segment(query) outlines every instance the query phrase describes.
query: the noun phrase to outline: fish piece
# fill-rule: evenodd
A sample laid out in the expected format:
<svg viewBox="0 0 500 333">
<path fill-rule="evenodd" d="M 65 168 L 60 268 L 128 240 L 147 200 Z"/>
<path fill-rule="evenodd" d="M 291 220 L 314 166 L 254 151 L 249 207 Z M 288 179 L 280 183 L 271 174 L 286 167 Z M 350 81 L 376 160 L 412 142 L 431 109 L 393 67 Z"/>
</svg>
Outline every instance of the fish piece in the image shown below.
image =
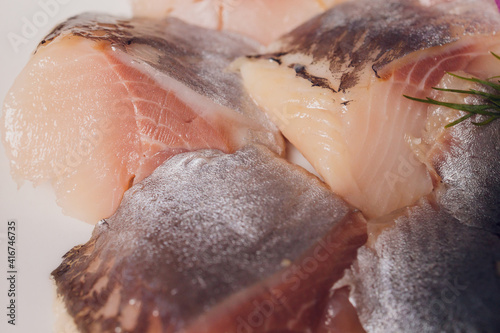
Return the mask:
<svg viewBox="0 0 500 333">
<path fill-rule="evenodd" d="M 250 145 L 230 155 L 214 150 L 205 150 L 180 154 L 169 159 L 150 176 L 127 191 L 117 213 L 97 225 L 89 242 L 74 248 L 66 254 L 63 263 L 52 273 L 60 295 L 80 332 L 194 332 L 198 333 L 261 332 L 309 332 L 317 327 L 331 286 L 351 264 L 359 247 L 366 242 L 366 223 L 362 216 L 334 194 L 317 178 L 298 166 L 292 165 L 263 146 Z"/>
<path fill-rule="evenodd" d="M 437 207 L 435 200 L 431 198 L 423 200 L 417 206 L 406 209 L 399 217 L 394 220 L 395 226 L 384 230 L 371 246 L 365 246 L 359 250 L 357 260 L 348 276 L 353 291 L 351 295 L 354 301 L 360 320 L 367 332 L 473 332 L 492 333 L 497 332 L 500 325 L 500 273 L 497 266 L 500 261 L 500 241 L 498 236 L 485 230 L 471 227 L 454 217 L 451 211 Z"/>
<path fill-rule="evenodd" d="M 403 98 L 404 94 L 421 98 L 432 95 L 432 87 L 445 83 L 447 70 L 485 78 L 496 72 L 487 59 L 490 51 L 500 52 L 500 17 L 493 1 L 472 1 L 468 0 L 448 1 L 366 1 L 362 0 L 342 4 L 312 19 L 285 36 L 268 48 L 267 53 L 248 57 L 237 61 L 233 66 L 240 69 L 247 91 L 279 127 L 287 139 L 298 148 L 335 192 L 360 209 L 370 218 L 376 218 L 417 202 L 423 196 L 428 195 L 439 181 L 420 145 L 428 118 L 428 106 Z M 287 89 L 270 89 L 279 86 Z"/>
<path fill-rule="evenodd" d="M 132 7 L 134 15 L 142 17 L 160 17 L 171 16 L 179 18 L 189 23 L 212 29 L 233 31 L 250 37 L 264 44 L 268 44 L 314 16 L 346 0 L 212 0 L 132 0 Z"/>
<path fill-rule="evenodd" d="M 430 167 L 441 180 L 431 195 L 420 200 L 418 204 L 370 222 L 368 228 L 369 238 L 367 244 L 359 250 L 356 262 L 336 288 L 349 286 L 352 291 L 350 297 L 356 306 L 357 313 L 350 313 L 346 319 L 353 321 L 360 320 L 368 332 L 496 332 L 500 324 L 497 314 L 500 310 L 500 273 L 498 269 L 500 261 L 500 173 L 498 167 L 500 160 L 500 126 L 495 122 L 486 127 L 477 127 L 465 122 L 444 130 L 444 125 L 457 118 L 457 112 L 441 106 L 429 106 L 429 115 L 423 140 L 427 146 L 425 153 L 431 163 Z M 457 95 L 435 91 L 433 98 L 453 103 L 479 104 L 480 99 L 465 95 Z M 441 88 L 453 88 L 465 90 L 478 87 L 449 75 Z M 335 324 L 341 319 L 334 312 L 329 321 Z M 350 309 L 353 305 L 344 299 L 344 308 Z"/>
<path fill-rule="evenodd" d="M 254 51 L 257 46 L 254 42 L 234 35 L 195 27 L 173 18 L 162 20 L 140 19 L 125 20 L 96 14 L 85 14 L 70 19 L 59 26 L 42 41 L 35 54 L 16 80 L 5 101 L 0 127 L 3 142 L 11 162 L 11 172 L 15 179 L 33 181 L 36 185 L 49 180 L 54 186 L 59 204 L 65 213 L 93 224 L 115 211 L 126 189 L 143 179 L 165 160 L 176 153 L 206 148 L 214 148 L 230 153 L 250 142 L 263 143 L 278 153 L 284 152 L 284 142 L 277 129 L 255 105 L 243 89 L 237 74 L 225 70 L 235 57 Z"/>
</svg>

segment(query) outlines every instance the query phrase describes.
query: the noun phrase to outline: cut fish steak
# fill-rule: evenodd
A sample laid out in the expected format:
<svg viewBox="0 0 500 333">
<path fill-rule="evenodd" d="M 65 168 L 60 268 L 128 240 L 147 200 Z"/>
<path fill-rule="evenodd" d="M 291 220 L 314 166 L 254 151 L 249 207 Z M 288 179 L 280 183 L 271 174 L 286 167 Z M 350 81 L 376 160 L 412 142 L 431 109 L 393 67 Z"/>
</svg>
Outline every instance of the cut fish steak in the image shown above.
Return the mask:
<svg viewBox="0 0 500 333">
<path fill-rule="evenodd" d="M 327 9 L 347 0 L 131 0 L 134 14 L 141 17 L 158 17 L 173 16 L 190 23 L 213 29 L 233 31 L 250 37 L 265 44 L 268 44 L 314 16 L 323 12 Z"/>
<path fill-rule="evenodd" d="M 500 52 L 500 39 L 496 33 L 500 30 L 500 16 L 494 2 L 489 0 L 425 1 L 365 1 L 361 0 L 342 4 L 312 19 L 270 46 L 267 53 L 238 60 L 234 65 L 240 69 L 247 90 L 258 104 L 269 114 L 285 135 L 304 155 L 335 192 L 360 209 L 370 218 L 376 218 L 416 202 L 423 196 L 429 194 L 440 180 L 430 166 L 423 137 L 436 135 L 442 128 L 430 128 L 437 133 L 427 135 L 428 105 L 404 99 L 403 94 L 422 98 L 433 94 L 431 87 L 445 84 L 447 71 L 485 78 L 498 74 L 496 61 L 489 52 Z M 456 113 L 450 114 L 449 123 L 461 116 Z"/>
<path fill-rule="evenodd" d="M 56 28 L 40 45 L 31 60 L 16 80 L 5 101 L 0 127 L 3 142 L 11 162 L 11 172 L 16 179 L 33 181 L 36 185 L 49 180 L 55 188 L 59 204 L 65 213 L 91 223 L 110 216 L 116 209 L 126 189 L 143 179 L 165 160 L 176 153 L 206 148 L 214 148 L 230 153 L 250 142 L 265 144 L 279 154 L 284 150 L 283 139 L 276 128 L 256 106 L 244 91 L 237 75 L 225 69 L 236 56 L 256 51 L 257 44 L 242 37 L 192 26 L 174 18 L 162 20 L 142 19 L 124 20 L 103 15 L 85 14 L 70 19 Z"/>
<path fill-rule="evenodd" d="M 63 262 L 53 273 L 59 294 L 80 332 L 194 332 L 198 333 L 271 332 L 313 332 L 317 327 L 328 297 L 328 290 L 355 258 L 357 249 L 366 242 L 366 223 L 363 216 L 330 191 L 327 186 L 305 170 L 289 163 L 262 145 L 249 145 L 233 154 L 225 154 L 214 149 L 179 154 L 169 159 L 150 176 L 127 191 L 117 213 L 97 225 L 89 242 L 74 248 L 66 254 Z"/>
</svg>

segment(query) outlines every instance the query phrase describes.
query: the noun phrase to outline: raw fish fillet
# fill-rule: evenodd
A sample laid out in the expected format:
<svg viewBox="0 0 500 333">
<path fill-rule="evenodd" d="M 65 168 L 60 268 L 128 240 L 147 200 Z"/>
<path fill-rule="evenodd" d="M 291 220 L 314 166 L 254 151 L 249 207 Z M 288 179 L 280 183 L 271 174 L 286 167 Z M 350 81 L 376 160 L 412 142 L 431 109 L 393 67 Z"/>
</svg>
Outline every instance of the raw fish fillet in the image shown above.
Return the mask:
<svg viewBox="0 0 500 333">
<path fill-rule="evenodd" d="M 485 102 L 475 96 L 432 90 L 431 87 L 466 90 L 471 89 L 489 91 L 483 86 L 448 75 L 447 71 L 463 76 L 485 79 L 500 74 L 500 61 L 490 54 L 500 52 L 500 17 L 494 1 L 358 1 L 340 6 L 310 21 L 285 37 L 265 54 L 238 61 L 247 89 L 258 103 L 266 109 L 290 141 L 297 146 L 334 190 L 369 216 L 367 244 L 359 249 L 356 261 L 341 281 L 332 288 L 328 304 L 320 323 L 322 330 L 328 332 L 362 332 L 374 333 L 467 332 L 496 333 L 500 327 L 500 124 L 496 121 L 484 127 L 474 126 L 469 119 L 447 130 L 444 126 L 465 115 L 457 110 L 406 100 L 402 94 L 461 104 L 479 104 Z M 271 94 L 258 81 L 286 88 Z M 471 120 L 479 122 L 485 119 L 475 115 Z"/>
<path fill-rule="evenodd" d="M 213 29 L 233 31 L 250 37 L 265 44 L 268 44 L 314 16 L 323 12 L 327 9 L 347 0 L 200 0 L 132 0 L 132 7 L 135 15 L 145 17 L 157 17 L 173 16 L 190 23 Z"/>
<path fill-rule="evenodd" d="M 214 148 L 230 153 L 250 142 L 265 144 L 279 154 L 284 150 L 283 139 L 275 127 L 255 105 L 244 91 L 237 75 L 225 69 L 235 57 L 255 51 L 258 44 L 238 36 L 192 26 L 174 18 L 162 20 L 142 19 L 124 20 L 102 15 L 85 14 L 70 19 L 56 28 L 40 45 L 31 60 L 16 80 L 5 101 L 0 126 L 3 142 L 11 162 L 11 174 L 18 180 L 29 180 L 37 184 L 50 180 L 55 188 L 59 204 L 67 214 L 92 223 L 109 216 L 116 210 L 125 190 L 143 179 L 165 160 L 176 153 L 208 148 Z"/>
<path fill-rule="evenodd" d="M 97 225 L 89 242 L 74 248 L 66 254 L 63 263 L 52 273 L 65 306 L 81 332 L 179 332 L 190 333 L 281 332 L 312 332 L 317 328 L 328 298 L 328 290 L 351 264 L 359 247 L 366 242 L 366 224 L 363 217 L 335 195 L 313 175 L 279 157 L 263 146 L 251 145 L 229 155 L 213 149 L 176 155 L 157 168 L 152 175 L 127 191 L 117 213 Z"/>
<path fill-rule="evenodd" d="M 234 66 L 240 69 L 247 90 L 257 103 L 267 112 L 283 133 L 304 155 L 335 192 L 360 209 L 370 218 L 376 218 L 417 202 L 422 196 L 430 194 L 440 180 L 432 166 L 427 153 L 430 144 L 423 139 L 439 134 L 444 125 L 460 117 L 459 113 L 448 114 L 448 122 L 439 121 L 439 126 L 427 126 L 429 118 L 428 105 L 405 99 L 403 94 L 421 98 L 433 95 L 432 86 L 445 86 L 448 79 L 446 71 L 487 78 L 500 73 L 499 62 L 490 55 L 490 51 L 500 53 L 500 16 L 494 2 L 485 0 L 430 1 L 394 0 L 365 1 L 361 0 L 342 4 L 309 21 L 270 46 L 265 54 L 251 56 L 236 62 Z"/>
</svg>

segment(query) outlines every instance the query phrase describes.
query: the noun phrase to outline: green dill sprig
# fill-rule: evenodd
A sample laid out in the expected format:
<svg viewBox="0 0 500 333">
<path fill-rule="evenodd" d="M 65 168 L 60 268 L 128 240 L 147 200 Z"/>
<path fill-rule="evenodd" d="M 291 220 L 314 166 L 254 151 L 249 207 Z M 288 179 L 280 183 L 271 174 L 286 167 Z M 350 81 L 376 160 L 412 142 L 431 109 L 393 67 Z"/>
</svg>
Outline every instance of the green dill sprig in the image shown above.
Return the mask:
<svg viewBox="0 0 500 333">
<path fill-rule="evenodd" d="M 460 123 L 476 114 L 482 115 L 487 117 L 483 122 L 472 122 L 474 125 L 483 126 L 488 124 L 495 120 L 500 118 L 500 80 L 497 80 L 498 84 L 489 80 L 500 78 L 500 76 L 492 77 L 486 80 L 482 80 L 474 77 L 470 78 L 461 76 L 448 72 L 447 74 L 460 79 L 480 84 L 484 86 L 492 88 L 495 92 L 491 93 L 480 91 L 473 89 L 466 90 L 454 89 L 449 89 L 433 87 L 432 89 L 440 91 L 473 95 L 480 96 L 484 102 L 483 104 L 474 105 L 470 104 L 447 103 L 430 98 L 422 99 L 404 95 L 403 96 L 411 100 L 434 105 L 442 106 L 457 110 L 463 111 L 467 113 L 466 115 L 444 126 L 447 128 L 451 127 Z M 490 53 L 500 61 L 500 56 L 492 52 Z"/>
</svg>

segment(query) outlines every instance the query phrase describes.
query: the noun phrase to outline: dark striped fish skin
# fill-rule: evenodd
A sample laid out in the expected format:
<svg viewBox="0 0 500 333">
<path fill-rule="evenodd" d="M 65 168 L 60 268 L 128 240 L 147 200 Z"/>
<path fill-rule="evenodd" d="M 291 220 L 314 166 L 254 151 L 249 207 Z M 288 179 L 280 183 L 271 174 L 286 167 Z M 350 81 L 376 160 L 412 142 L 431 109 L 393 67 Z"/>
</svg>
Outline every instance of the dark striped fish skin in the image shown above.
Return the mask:
<svg viewBox="0 0 500 333">
<path fill-rule="evenodd" d="M 301 332 L 312 330 L 318 325 L 329 290 L 355 258 L 357 249 L 366 242 L 366 225 L 363 217 L 336 196 L 316 178 L 304 170 L 285 161 L 262 146 L 249 146 L 229 156 L 213 149 L 177 155 L 168 160 L 149 177 L 129 190 L 116 214 L 97 225 L 90 241 L 69 251 L 62 264 L 52 273 L 58 290 L 81 332 L 114 332 L 116 327 L 128 332 L 244 332 L 249 328 L 257 332 L 274 332 L 290 330 Z M 125 320 L 124 315 L 137 320 Z M 255 317 L 262 316 L 260 322 Z"/>
<path fill-rule="evenodd" d="M 330 63 L 329 70 L 334 79 L 317 85 L 337 91 L 345 91 L 356 86 L 359 74 L 367 67 L 371 67 L 375 76 L 378 76 L 385 66 L 414 52 L 448 44 L 470 35 L 486 35 L 497 32 L 500 28 L 497 11 L 493 1 L 483 0 L 437 1 L 436 5 L 426 6 L 416 0 L 362 1 L 346 2 L 312 19 L 286 35 L 270 47 L 270 54 L 257 57 L 274 59 L 286 65 L 290 65 L 286 55 L 300 54 L 310 57 L 310 63 L 301 63 L 305 72 L 297 74 L 315 80 L 314 75 L 308 72 L 308 66 L 324 61 Z"/>
</svg>

